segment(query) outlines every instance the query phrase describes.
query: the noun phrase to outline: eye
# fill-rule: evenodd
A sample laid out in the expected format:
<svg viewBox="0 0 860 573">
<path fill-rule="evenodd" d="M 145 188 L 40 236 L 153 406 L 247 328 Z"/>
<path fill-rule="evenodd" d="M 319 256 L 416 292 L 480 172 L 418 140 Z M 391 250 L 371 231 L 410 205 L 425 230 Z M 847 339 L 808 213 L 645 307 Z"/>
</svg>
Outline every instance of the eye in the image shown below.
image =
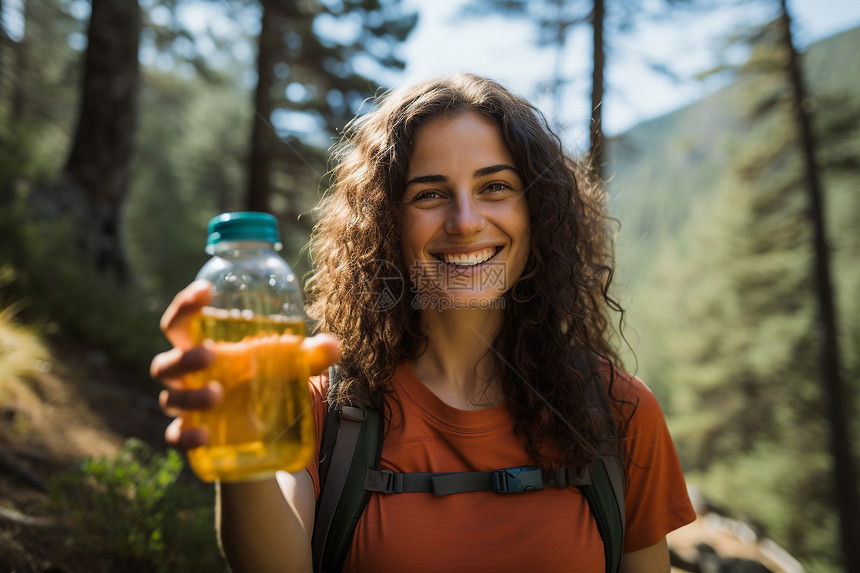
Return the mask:
<svg viewBox="0 0 860 573">
<path fill-rule="evenodd" d="M 494 195 L 513 193 L 515 189 L 509 184 L 505 182 L 501 181 L 494 181 L 485 185 L 482 192 Z"/>
<path fill-rule="evenodd" d="M 411 201 L 417 201 L 437 199 L 442 197 L 438 190 L 431 189 L 417 191 L 413 196 Z"/>
</svg>

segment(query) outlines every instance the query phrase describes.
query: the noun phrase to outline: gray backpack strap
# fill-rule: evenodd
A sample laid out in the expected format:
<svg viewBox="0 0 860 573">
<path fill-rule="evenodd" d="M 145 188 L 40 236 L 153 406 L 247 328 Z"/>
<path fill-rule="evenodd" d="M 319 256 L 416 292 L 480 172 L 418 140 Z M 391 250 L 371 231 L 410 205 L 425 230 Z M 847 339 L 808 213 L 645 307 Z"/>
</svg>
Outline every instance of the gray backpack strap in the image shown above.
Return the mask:
<svg viewBox="0 0 860 573">
<path fill-rule="evenodd" d="M 360 408 L 345 406 L 340 411 L 340 422 L 334 448 L 330 455 L 328 470 L 325 480 L 325 488 L 321 490 L 318 508 L 316 514 L 312 547 L 315 566 L 321 571 L 323 553 L 337 507 L 344 489 L 362 424 L 366 419 L 365 411 Z M 336 414 L 329 412 L 329 416 Z"/>
<path fill-rule="evenodd" d="M 372 493 L 361 489 L 366 470 L 378 464 L 381 450 L 384 424 L 379 412 L 371 408 L 329 405 L 320 442 L 319 480 L 320 492 L 317 504 L 312 543 L 312 550 L 315 572 L 334 573 L 340 571 L 351 543 L 354 529 Z M 329 372 L 330 389 L 338 384 L 340 373 L 334 365 Z"/>
<path fill-rule="evenodd" d="M 607 573 L 617 573 L 620 569 L 623 553 L 624 535 L 626 527 L 624 493 L 624 471 L 617 457 L 600 457 L 589 465 L 593 483 L 580 487 L 580 490 L 586 498 L 604 544 L 604 554 Z"/>
<path fill-rule="evenodd" d="M 625 481 L 624 472 L 620 462 L 616 457 L 600 458 L 607 472 L 616 500 L 616 505 L 619 511 L 619 517 L 621 524 L 621 531 L 626 532 L 626 522 L 625 497 L 624 493 Z"/>
</svg>

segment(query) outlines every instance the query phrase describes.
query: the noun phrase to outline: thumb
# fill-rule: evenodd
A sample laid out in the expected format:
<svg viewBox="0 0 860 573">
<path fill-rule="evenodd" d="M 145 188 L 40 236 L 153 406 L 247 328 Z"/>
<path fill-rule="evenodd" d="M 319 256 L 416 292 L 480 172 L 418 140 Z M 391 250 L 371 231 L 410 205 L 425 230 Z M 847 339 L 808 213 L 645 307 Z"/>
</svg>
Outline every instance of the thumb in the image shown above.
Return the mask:
<svg viewBox="0 0 860 573">
<path fill-rule="evenodd" d="M 331 365 L 338 361 L 340 357 L 340 343 L 337 338 L 329 334 L 320 334 L 315 336 L 306 338 L 302 341 L 301 347 L 307 357 L 311 374 L 313 375 L 321 373 Z"/>
<path fill-rule="evenodd" d="M 190 325 L 192 320 L 211 299 L 211 285 L 205 281 L 195 281 L 177 294 L 161 318 L 160 326 L 168 340 L 173 346 L 186 350 L 192 347 L 190 332 Z"/>
</svg>

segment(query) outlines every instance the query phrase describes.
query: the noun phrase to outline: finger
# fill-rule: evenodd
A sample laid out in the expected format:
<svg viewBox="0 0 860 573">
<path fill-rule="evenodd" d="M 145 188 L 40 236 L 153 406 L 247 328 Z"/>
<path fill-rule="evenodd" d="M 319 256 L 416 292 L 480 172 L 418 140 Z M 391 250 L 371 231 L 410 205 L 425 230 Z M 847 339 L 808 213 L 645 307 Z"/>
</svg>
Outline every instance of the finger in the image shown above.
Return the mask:
<svg viewBox="0 0 860 573">
<path fill-rule="evenodd" d="M 176 347 L 168 351 L 156 355 L 151 363 L 150 374 L 154 379 L 160 380 L 168 386 L 176 386 L 182 376 L 210 366 L 215 361 L 215 352 L 210 342 L 204 341 L 202 345 L 186 350 Z"/>
<path fill-rule="evenodd" d="M 179 416 L 193 410 L 205 410 L 213 408 L 223 399 L 223 387 L 218 383 L 214 381 L 202 388 L 196 389 L 174 389 L 161 391 L 159 395 L 159 404 L 163 412 L 169 416 Z"/>
<path fill-rule="evenodd" d="M 315 336 L 306 338 L 302 341 L 302 348 L 305 352 L 309 363 L 311 373 L 314 374 L 320 373 L 339 360 L 340 356 L 340 341 L 335 337 L 329 334 L 320 334 Z"/>
<path fill-rule="evenodd" d="M 166 337 L 174 346 L 187 349 L 193 345 L 189 332 L 189 326 L 191 321 L 199 312 L 205 306 L 211 301 L 210 283 L 203 281 L 195 281 L 177 294 L 161 318 L 160 326 Z"/>
<path fill-rule="evenodd" d="M 202 427 L 198 428 L 184 428 L 184 420 L 181 418 L 175 418 L 168 426 L 165 431 L 165 440 L 170 446 L 183 451 L 206 445 L 209 441 L 209 434 L 207 429 Z"/>
</svg>

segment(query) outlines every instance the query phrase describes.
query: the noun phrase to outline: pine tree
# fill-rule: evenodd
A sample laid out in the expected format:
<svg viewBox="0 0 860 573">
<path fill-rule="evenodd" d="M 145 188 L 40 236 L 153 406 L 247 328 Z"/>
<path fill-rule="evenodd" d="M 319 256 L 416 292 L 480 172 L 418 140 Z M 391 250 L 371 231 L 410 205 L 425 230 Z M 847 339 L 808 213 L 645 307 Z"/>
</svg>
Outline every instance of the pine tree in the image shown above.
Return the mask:
<svg viewBox="0 0 860 573">
<path fill-rule="evenodd" d="M 571 80 L 564 64 L 564 57 L 571 32 L 580 26 L 589 25 L 592 35 L 592 56 L 590 101 L 588 161 L 592 168 L 601 178 L 606 179 L 607 152 L 604 145 L 603 116 L 603 105 L 607 89 L 605 79 L 608 53 L 611 45 L 611 34 L 628 30 L 637 18 L 650 17 L 648 8 L 639 2 L 628 0 L 617 0 L 611 3 L 604 0 L 471 0 L 463 12 L 467 16 L 478 16 L 490 11 L 509 17 L 524 19 L 534 23 L 539 32 L 535 43 L 539 46 L 551 46 L 555 51 L 555 60 L 552 76 L 544 85 L 552 97 L 554 109 L 553 120 L 559 121 L 563 105 L 565 88 Z M 690 0 L 665 0 L 668 6 L 687 4 Z M 659 69 L 667 73 L 668 66 L 660 64 Z"/>
<path fill-rule="evenodd" d="M 416 16 L 403 13 L 399 0 L 350 0 L 342 2 L 293 2 L 286 0 L 263 0 L 257 64 L 258 80 L 255 96 L 255 109 L 250 148 L 248 185 L 246 207 L 253 210 L 275 210 L 293 222 L 304 209 L 300 193 L 302 188 L 317 187 L 325 170 L 325 155 L 338 131 L 358 111 L 364 100 L 379 89 L 379 84 L 363 69 L 400 69 L 405 65 L 396 55 L 396 46 L 406 38 L 416 22 Z M 298 124 L 311 124 L 310 128 L 299 130 Z"/>
<path fill-rule="evenodd" d="M 845 389 L 837 329 L 834 291 L 824 211 L 822 183 L 816 152 L 816 142 L 806 104 L 807 90 L 792 35 L 792 22 L 785 0 L 780 0 L 780 39 L 785 54 L 787 83 L 791 86 L 792 108 L 797 134 L 796 138 L 803 157 L 805 187 L 809 206 L 808 217 L 813 230 L 813 262 L 816 298 L 818 303 L 816 326 L 821 337 L 820 370 L 819 378 L 826 401 L 830 430 L 830 446 L 834 469 L 835 495 L 838 501 L 840 524 L 840 545 L 845 569 L 851 573 L 860 573 L 860 545 L 856 544 L 860 536 L 860 497 L 849 428 L 850 412 L 850 396 Z"/>
</svg>

